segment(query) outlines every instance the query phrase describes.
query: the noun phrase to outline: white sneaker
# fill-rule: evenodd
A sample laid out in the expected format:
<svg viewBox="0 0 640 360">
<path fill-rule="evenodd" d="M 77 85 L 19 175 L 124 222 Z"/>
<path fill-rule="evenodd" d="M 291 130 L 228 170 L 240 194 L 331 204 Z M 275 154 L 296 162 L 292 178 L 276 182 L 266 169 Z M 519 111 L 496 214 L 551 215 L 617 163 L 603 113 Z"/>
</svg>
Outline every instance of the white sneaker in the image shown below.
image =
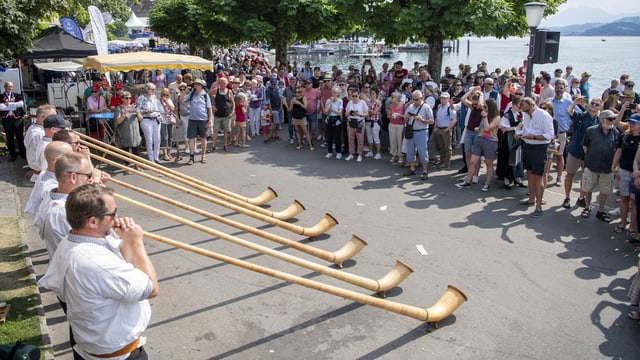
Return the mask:
<svg viewBox="0 0 640 360">
<path fill-rule="evenodd" d="M 316 138 L 316 140 L 320 141 L 321 139 L 322 141 L 322 135 L 318 135 Z"/>
<path fill-rule="evenodd" d="M 340 160 L 341 158 L 342 160 L 342 155 L 339 151 L 336 155 L 336 159 Z"/>
<path fill-rule="evenodd" d="M 360 155 L 359 154 L 356 160 L 358 162 L 362 162 L 362 156 Z"/>
<path fill-rule="evenodd" d="M 333 154 L 331 153 L 327 153 L 325 156 L 326 159 L 331 159 L 333 156 Z"/>
<path fill-rule="evenodd" d="M 609 214 L 615 216 L 619 216 L 620 214 L 620 208 L 618 207 L 614 209 L 609 211 Z"/>
<path fill-rule="evenodd" d="M 375 160 L 378 160 L 382 158 L 381 154 L 379 153 L 377 153 L 374 157 Z"/>
<path fill-rule="evenodd" d="M 363 151 L 369 152 L 370 150 L 371 149 L 367 146 L 363 146 Z"/>
<path fill-rule="evenodd" d="M 345 161 L 349 161 L 353 159 L 355 157 L 351 154 L 349 154 L 345 159 Z"/>
<path fill-rule="evenodd" d="M 472 179 L 472 184 L 477 184 L 479 180 L 479 177 L 477 176 L 473 176 Z"/>
<path fill-rule="evenodd" d="M 289 144 L 294 144 L 294 139 L 289 139 Z"/>
<path fill-rule="evenodd" d="M 247 140 L 250 141 L 252 140 L 250 136 L 248 135 L 246 135 Z"/>
<path fill-rule="evenodd" d="M 369 158 L 374 156 L 373 152 L 370 151 L 366 153 L 365 156 L 365 157 Z"/>
</svg>

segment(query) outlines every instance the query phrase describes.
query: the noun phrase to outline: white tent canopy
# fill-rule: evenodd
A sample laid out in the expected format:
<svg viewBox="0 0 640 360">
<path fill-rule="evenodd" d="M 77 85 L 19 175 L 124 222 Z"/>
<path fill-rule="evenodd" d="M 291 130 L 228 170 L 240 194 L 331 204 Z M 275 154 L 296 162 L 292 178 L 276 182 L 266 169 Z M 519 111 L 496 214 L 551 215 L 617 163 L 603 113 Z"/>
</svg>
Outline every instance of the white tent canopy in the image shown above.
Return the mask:
<svg viewBox="0 0 640 360">
<path fill-rule="evenodd" d="M 130 16 L 126 23 L 126 25 L 129 29 L 142 30 L 147 26 L 145 22 L 141 21 L 135 14 L 134 12 L 130 10 Z"/>
<path fill-rule="evenodd" d="M 45 70 L 61 72 L 69 72 L 80 71 L 84 69 L 81 63 L 74 62 L 70 61 L 63 61 L 61 62 L 51 62 L 35 63 L 34 65 L 40 69 Z"/>
</svg>

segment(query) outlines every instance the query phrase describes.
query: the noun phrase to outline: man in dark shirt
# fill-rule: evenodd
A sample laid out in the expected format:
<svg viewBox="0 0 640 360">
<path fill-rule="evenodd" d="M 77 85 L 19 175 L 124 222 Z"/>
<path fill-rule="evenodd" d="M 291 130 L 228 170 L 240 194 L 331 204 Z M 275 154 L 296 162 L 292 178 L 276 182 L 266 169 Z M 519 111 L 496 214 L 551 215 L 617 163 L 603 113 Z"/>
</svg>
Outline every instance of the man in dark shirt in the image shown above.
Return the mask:
<svg viewBox="0 0 640 360">
<path fill-rule="evenodd" d="M 16 143 L 17 143 L 19 152 L 22 157 L 26 159 L 26 152 L 24 144 L 24 128 L 23 117 L 25 114 L 24 103 L 22 95 L 17 93 L 13 92 L 13 83 L 7 80 L 4 85 L 5 92 L 1 94 L 0 103 L 0 118 L 2 118 L 2 123 L 6 133 L 6 140 L 11 162 L 15 161 L 17 157 Z"/>
<path fill-rule="evenodd" d="M 586 206 L 582 212 L 581 216 L 585 218 L 589 217 L 591 210 L 591 206 L 592 192 L 597 185 L 600 190 L 598 197 L 598 210 L 596 214 L 597 218 L 607 223 L 611 221 L 604 208 L 608 194 L 612 193 L 613 185 L 613 178 L 612 165 L 615 152 L 620 135 L 614 124 L 616 117 L 615 113 L 609 110 L 604 110 L 599 114 L 600 124 L 594 125 L 587 129 L 583 145 L 585 156 L 584 164 L 585 168 L 583 175 L 582 189 L 585 194 Z"/>
</svg>

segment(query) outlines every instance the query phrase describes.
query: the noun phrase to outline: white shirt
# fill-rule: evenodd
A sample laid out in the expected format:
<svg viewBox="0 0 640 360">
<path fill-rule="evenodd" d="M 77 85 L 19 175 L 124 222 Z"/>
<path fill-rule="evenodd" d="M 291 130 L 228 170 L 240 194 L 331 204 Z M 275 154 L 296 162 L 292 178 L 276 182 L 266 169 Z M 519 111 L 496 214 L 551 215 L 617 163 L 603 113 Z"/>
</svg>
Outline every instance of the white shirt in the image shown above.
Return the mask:
<svg viewBox="0 0 640 360">
<path fill-rule="evenodd" d="M 26 149 L 27 161 L 28 164 L 31 169 L 37 171 L 42 171 L 43 169 L 39 168 L 40 163 L 37 157 L 37 151 L 38 145 L 44 137 L 44 126 L 37 124 L 32 124 L 28 129 L 24 137 L 24 144 Z"/>
<path fill-rule="evenodd" d="M 107 354 L 117 351 L 141 336 L 149 322 L 151 311 L 149 303 L 146 299 L 152 291 L 152 284 L 147 274 L 125 261 L 119 251 L 119 240 L 111 235 L 104 238 L 96 238 L 70 234 L 60 243 L 46 273 L 37 284 L 51 290 L 67 304 L 67 317 L 77 343 L 75 348 L 85 359 L 92 360 L 101 359 L 88 354 Z M 119 360 L 126 359 L 129 354 L 109 359 Z M 143 336 L 140 345 L 144 344 Z"/>
<path fill-rule="evenodd" d="M 554 138 L 553 119 L 550 114 L 540 108 L 536 108 L 531 116 L 526 111 L 523 115 L 523 130 L 522 135 L 531 134 L 535 136 L 544 136 L 544 140 L 523 139 L 527 144 L 547 144 Z"/>
<path fill-rule="evenodd" d="M 51 138 L 43 136 L 42 140 L 37 143 L 36 150 L 36 154 L 34 154 L 35 159 L 35 163 L 33 165 L 32 169 L 42 171 L 48 168 L 48 164 L 44 155 L 44 151 L 47 145 L 52 142 Z"/>
<path fill-rule="evenodd" d="M 40 237 L 45 243 L 50 260 L 54 255 L 56 250 L 60 242 L 67 236 L 71 229 L 71 227 L 67 221 L 65 205 L 68 194 L 64 194 L 58 193 L 52 190 L 42 203 L 38 211 L 38 218 L 42 220 L 36 225 L 40 231 Z"/>
<path fill-rule="evenodd" d="M 363 121 L 365 117 L 364 115 L 367 114 L 369 109 L 368 106 L 364 100 L 359 99 L 359 103 L 354 103 L 353 101 L 349 101 L 345 109 L 345 113 L 347 117 L 356 118 L 361 121 Z M 357 113 L 361 115 L 350 115 L 350 111 L 355 111 L 353 112 Z"/>
<path fill-rule="evenodd" d="M 54 172 L 47 170 L 40 173 L 36 181 L 28 200 L 27 201 L 24 212 L 30 215 L 35 216 L 38 212 L 38 210 L 46 194 L 52 190 L 57 187 L 58 183 Z M 36 221 L 34 218 L 34 223 Z"/>
</svg>

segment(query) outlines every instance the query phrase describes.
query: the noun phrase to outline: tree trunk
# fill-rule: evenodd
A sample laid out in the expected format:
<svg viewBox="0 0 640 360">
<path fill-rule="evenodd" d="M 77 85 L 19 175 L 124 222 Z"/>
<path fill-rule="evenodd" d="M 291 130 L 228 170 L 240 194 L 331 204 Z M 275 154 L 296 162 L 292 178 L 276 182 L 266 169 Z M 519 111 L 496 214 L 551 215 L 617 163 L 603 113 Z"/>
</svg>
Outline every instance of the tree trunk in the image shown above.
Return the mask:
<svg viewBox="0 0 640 360">
<path fill-rule="evenodd" d="M 283 29 L 277 28 L 274 35 L 273 42 L 274 47 L 276 52 L 275 58 L 276 64 L 287 64 L 287 55 L 288 39 L 284 34 Z"/>
<path fill-rule="evenodd" d="M 435 82 L 439 84 L 442 71 L 443 44 L 444 39 L 440 36 L 434 37 L 429 37 L 429 49 L 428 70 L 432 78 Z"/>
</svg>

